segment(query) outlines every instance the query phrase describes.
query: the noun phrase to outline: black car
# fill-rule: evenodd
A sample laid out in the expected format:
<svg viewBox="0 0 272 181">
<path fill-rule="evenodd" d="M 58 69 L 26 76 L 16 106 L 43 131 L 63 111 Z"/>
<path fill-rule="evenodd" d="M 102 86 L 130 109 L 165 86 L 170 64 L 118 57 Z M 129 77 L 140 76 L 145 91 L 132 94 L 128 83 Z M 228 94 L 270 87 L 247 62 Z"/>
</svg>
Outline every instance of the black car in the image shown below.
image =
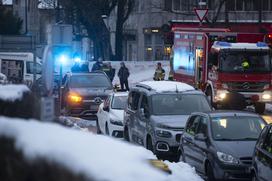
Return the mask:
<svg viewBox="0 0 272 181">
<path fill-rule="evenodd" d="M 253 158 L 253 167 L 252 171 L 253 175 L 253 179 L 251 180 L 258 181 L 271 181 L 272 179 L 272 124 L 268 125 L 263 129 L 263 130 L 257 142 L 254 153 Z"/>
<path fill-rule="evenodd" d="M 184 133 L 181 139 L 180 150 L 181 155 L 180 160 L 184 161 L 192 166 L 205 178 L 211 181 L 218 180 L 247 180 L 251 178 L 251 173 L 252 157 L 257 139 L 266 123 L 260 116 L 253 113 L 233 111 L 213 111 L 215 112 L 199 113 L 193 113 L 187 121 Z"/>
<path fill-rule="evenodd" d="M 62 96 L 62 107 L 64 111 L 65 115 L 84 117 L 87 116 L 92 116 L 96 114 L 99 106 L 102 101 L 106 100 L 109 94 L 113 91 L 113 87 L 111 82 L 105 73 L 101 72 L 92 72 L 90 73 L 72 73 L 66 74 L 63 80 L 62 93 L 61 98 Z"/>
</svg>

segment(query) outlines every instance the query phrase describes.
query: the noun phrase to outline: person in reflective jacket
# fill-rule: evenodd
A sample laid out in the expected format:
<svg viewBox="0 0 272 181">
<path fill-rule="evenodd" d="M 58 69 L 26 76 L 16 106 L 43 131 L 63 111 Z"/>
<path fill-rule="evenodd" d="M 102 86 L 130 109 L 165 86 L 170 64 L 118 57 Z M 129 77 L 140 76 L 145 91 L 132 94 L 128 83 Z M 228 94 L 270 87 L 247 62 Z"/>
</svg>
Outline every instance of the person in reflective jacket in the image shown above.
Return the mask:
<svg viewBox="0 0 272 181">
<path fill-rule="evenodd" d="M 158 62 L 157 65 L 157 67 L 155 71 L 153 79 L 157 81 L 159 81 L 164 80 L 165 76 L 165 71 L 162 67 L 160 62 Z"/>
</svg>

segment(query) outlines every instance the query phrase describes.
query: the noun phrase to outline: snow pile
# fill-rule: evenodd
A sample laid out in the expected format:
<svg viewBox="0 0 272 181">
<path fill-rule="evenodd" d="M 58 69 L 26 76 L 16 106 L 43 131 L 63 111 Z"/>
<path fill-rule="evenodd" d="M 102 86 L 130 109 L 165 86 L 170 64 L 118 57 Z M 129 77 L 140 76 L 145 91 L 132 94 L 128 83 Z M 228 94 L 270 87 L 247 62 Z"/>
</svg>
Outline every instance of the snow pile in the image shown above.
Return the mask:
<svg viewBox="0 0 272 181">
<path fill-rule="evenodd" d="M 171 81 L 144 81 L 139 83 L 142 84 L 146 85 L 150 87 L 158 92 L 176 91 L 183 91 L 196 90 L 193 87 L 187 84 L 179 82 Z"/>
<path fill-rule="evenodd" d="M 199 181 L 201 180 L 190 167 L 181 163 L 177 164 L 168 163 L 170 168 L 173 169 L 173 174 L 169 175 L 151 166 L 147 159 L 154 159 L 155 157 L 151 152 L 142 147 L 131 145 L 122 141 L 118 140 L 112 138 L 74 130 L 50 123 L 42 123 L 35 121 L 28 121 L 28 122 L 17 119 L 12 120 L 7 118 L 1 117 L 0 120 L 0 135 L 16 139 L 16 148 L 22 150 L 23 154 L 29 159 L 33 159 L 37 157 L 44 157 L 49 160 L 53 160 L 58 163 L 77 173 L 83 173 L 88 177 L 98 179 L 96 180 L 123 181 L 175 181 L 179 180 L 190 181 Z"/>
<path fill-rule="evenodd" d="M 23 95 L 25 92 L 29 92 L 30 91 L 28 87 L 25 85 L 16 85 L 10 84 L 8 85 L 0 85 L 0 99 L 6 101 L 14 101 L 20 99 L 18 100 L 22 99 Z"/>
</svg>

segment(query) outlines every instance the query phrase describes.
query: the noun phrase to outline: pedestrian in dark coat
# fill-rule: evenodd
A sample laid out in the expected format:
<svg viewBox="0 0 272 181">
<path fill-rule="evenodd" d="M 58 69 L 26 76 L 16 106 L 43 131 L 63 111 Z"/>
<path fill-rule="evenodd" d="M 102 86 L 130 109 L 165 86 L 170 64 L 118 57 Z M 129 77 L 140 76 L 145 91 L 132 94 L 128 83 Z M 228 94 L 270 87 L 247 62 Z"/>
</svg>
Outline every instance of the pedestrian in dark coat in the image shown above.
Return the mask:
<svg viewBox="0 0 272 181">
<path fill-rule="evenodd" d="M 109 71 L 108 76 L 111 81 L 112 82 L 114 78 L 115 74 L 115 69 L 113 68 L 112 67 L 110 62 L 108 62 Z"/>
<path fill-rule="evenodd" d="M 94 63 L 91 71 L 97 71 L 102 70 L 103 63 L 102 58 L 100 58 L 95 62 L 97 63 Z"/>
<path fill-rule="evenodd" d="M 128 68 L 126 67 L 124 62 L 121 62 L 120 64 L 121 66 L 118 72 L 118 76 L 120 80 L 120 82 L 121 90 L 127 90 L 127 91 L 129 90 L 128 79 L 130 73 L 129 72 Z M 127 89 L 124 89 L 124 84 L 126 88 Z"/>
</svg>

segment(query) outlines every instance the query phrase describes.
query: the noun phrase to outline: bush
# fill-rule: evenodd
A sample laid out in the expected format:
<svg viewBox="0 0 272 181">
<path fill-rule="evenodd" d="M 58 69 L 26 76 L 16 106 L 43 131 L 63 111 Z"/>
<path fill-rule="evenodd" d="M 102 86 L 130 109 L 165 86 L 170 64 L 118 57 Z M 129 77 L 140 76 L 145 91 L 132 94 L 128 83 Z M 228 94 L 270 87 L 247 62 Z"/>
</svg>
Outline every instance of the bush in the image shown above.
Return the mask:
<svg viewBox="0 0 272 181">
<path fill-rule="evenodd" d="M 83 175 L 75 174 L 66 168 L 52 161 L 49 161 L 43 158 L 37 158 L 34 160 L 28 161 L 30 160 L 25 159 L 21 151 L 16 150 L 14 146 L 14 140 L 4 137 L 0 137 L 0 143 L 1 147 L 0 152 L 0 175 L 1 181 L 92 181 L 88 179 Z"/>
<path fill-rule="evenodd" d="M 22 99 L 20 101 L 19 99 L 14 101 L 2 100 L 0 98 L 0 116 L 15 117 L 27 119 L 34 118 L 39 119 L 40 106 L 39 105 L 39 100 L 35 95 L 30 92 L 25 92 L 23 95 Z"/>
</svg>

